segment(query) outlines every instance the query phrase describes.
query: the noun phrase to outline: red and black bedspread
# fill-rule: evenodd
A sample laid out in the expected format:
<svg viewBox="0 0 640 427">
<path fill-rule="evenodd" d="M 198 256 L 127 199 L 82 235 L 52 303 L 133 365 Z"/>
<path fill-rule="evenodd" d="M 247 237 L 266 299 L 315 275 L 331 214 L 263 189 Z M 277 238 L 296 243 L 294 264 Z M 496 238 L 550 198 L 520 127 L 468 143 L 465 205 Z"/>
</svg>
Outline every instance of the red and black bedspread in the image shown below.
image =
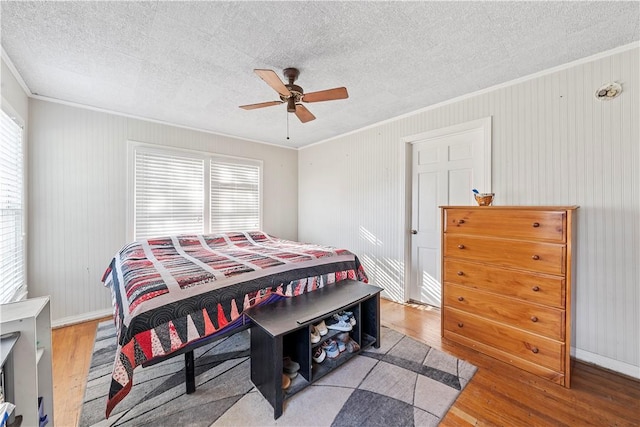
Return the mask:
<svg viewBox="0 0 640 427">
<path fill-rule="evenodd" d="M 197 340 L 220 333 L 245 323 L 243 312 L 250 307 L 281 297 L 293 297 L 345 279 L 367 281 L 364 269 L 355 255 L 347 250 L 302 243 L 276 238 L 261 231 L 202 235 L 184 235 L 140 240 L 123 247 L 113 259 L 102 280 L 111 289 L 118 343 L 106 411 L 107 418 L 115 406 L 131 390 L 134 368 L 155 358 L 168 355 Z"/>
</svg>

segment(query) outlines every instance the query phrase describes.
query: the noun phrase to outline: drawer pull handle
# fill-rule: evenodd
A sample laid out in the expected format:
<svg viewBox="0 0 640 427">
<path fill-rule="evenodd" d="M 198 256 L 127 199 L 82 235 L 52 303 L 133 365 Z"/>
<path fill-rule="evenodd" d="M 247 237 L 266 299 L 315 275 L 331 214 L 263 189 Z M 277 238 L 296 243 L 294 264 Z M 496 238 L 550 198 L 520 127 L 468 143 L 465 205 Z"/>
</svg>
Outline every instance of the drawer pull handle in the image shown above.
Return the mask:
<svg viewBox="0 0 640 427">
<path fill-rule="evenodd" d="M 536 316 L 532 316 L 531 319 L 531 321 L 535 323 L 536 321 L 537 323 L 538 319 Z"/>
<path fill-rule="evenodd" d="M 539 286 L 534 286 L 532 289 L 532 291 L 537 292 L 540 290 Z"/>
<path fill-rule="evenodd" d="M 537 354 L 539 351 L 540 350 L 536 347 L 532 347 L 531 349 L 532 353 Z"/>
<path fill-rule="evenodd" d="M 539 255 L 533 255 L 532 258 L 534 260 L 538 260 L 540 259 Z"/>
<path fill-rule="evenodd" d="M 465 220 L 463 219 L 461 219 L 457 222 L 460 224 L 464 224 L 465 222 Z"/>
<path fill-rule="evenodd" d="M 457 247 L 460 249 L 464 249 L 466 247 L 462 244 L 459 244 Z"/>
<path fill-rule="evenodd" d="M 457 275 L 460 276 L 464 275 L 463 271 L 459 271 L 458 270 Z"/>
<path fill-rule="evenodd" d="M 463 323 L 461 322 L 460 322 L 456 325 L 458 325 L 458 327 L 462 328 L 463 327 Z"/>
<path fill-rule="evenodd" d="M 464 297 L 460 296 L 458 297 L 458 301 L 463 301 L 464 299 Z"/>
<path fill-rule="evenodd" d="M 537 228 L 541 225 L 537 222 L 535 222 L 531 225 L 535 228 Z"/>
</svg>

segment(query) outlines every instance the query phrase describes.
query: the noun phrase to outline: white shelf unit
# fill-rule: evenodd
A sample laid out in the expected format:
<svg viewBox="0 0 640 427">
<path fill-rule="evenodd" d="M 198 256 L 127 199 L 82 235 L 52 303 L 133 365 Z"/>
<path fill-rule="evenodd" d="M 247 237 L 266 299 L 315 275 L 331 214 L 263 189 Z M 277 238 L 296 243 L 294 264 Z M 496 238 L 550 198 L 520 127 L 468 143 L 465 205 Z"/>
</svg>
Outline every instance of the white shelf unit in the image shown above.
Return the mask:
<svg viewBox="0 0 640 427">
<path fill-rule="evenodd" d="M 53 425 L 54 416 L 53 409 L 52 349 L 51 338 L 51 319 L 49 301 L 49 297 L 38 297 L 17 302 L 0 305 L 0 335 L 19 331 L 20 335 L 14 346 L 12 353 L 13 385 L 14 403 L 16 407 L 14 413 L 22 416 L 22 426 L 39 426 L 38 396 L 43 398 L 44 413 L 48 416 L 49 425 Z"/>
</svg>

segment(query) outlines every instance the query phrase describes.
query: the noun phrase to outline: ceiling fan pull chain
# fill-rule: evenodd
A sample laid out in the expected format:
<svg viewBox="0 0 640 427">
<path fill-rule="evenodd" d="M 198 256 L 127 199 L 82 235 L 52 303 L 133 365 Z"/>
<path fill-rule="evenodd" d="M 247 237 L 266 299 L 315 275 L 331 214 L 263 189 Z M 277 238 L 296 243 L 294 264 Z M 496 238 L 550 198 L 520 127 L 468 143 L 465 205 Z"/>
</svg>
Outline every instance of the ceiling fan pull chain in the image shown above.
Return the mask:
<svg viewBox="0 0 640 427">
<path fill-rule="evenodd" d="M 287 127 L 287 134 L 286 138 L 287 140 L 291 139 L 289 137 L 289 115 L 287 111 L 286 115 L 287 125 L 286 123 Z"/>
</svg>

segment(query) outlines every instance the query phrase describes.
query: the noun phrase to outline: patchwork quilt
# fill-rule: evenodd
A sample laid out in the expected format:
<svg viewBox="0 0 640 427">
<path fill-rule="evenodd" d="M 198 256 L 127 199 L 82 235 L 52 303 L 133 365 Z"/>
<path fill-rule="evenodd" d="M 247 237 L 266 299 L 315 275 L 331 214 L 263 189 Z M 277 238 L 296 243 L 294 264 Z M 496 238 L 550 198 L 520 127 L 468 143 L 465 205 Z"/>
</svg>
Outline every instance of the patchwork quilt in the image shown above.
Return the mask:
<svg viewBox="0 0 640 427">
<path fill-rule="evenodd" d="M 107 419 L 115 406 L 129 393 L 133 383 L 133 372 L 136 367 L 155 358 L 166 356 L 200 339 L 225 332 L 248 322 L 243 313 L 248 308 L 285 297 L 294 297 L 332 283 L 348 279 L 367 282 L 366 274 L 357 257 L 348 250 L 291 241 L 274 237 L 259 231 L 202 235 L 183 235 L 141 240 L 124 246 L 113 258 L 101 281 L 111 290 L 118 344 L 106 409 Z"/>
</svg>

